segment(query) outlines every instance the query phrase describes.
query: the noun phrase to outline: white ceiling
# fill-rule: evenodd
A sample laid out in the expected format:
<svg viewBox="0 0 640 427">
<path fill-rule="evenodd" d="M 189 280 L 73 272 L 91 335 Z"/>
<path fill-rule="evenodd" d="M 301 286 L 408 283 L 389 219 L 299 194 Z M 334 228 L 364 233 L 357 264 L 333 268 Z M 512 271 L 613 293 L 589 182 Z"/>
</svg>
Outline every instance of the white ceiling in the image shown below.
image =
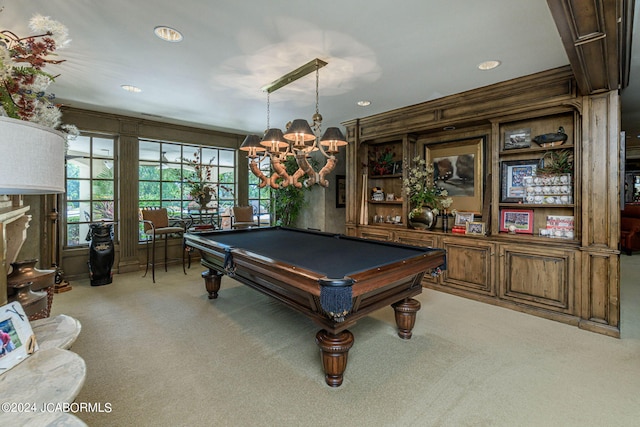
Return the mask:
<svg viewBox="0 0 640 427">
<path fill-rule="evenodd" d="M 214 129 L 261 134 L 267 126 L 267 95 L 259 88 L 317 57 L 329 63 L 320 70 L 320 110 L 325 128 L 353 118 L 363 117 L 568 64 L 568 59 L 545 0 L 404 0 L 392 2 L 387 0 L 295 0 L 246 1 L 164 0 L 0 0 L 0 29 L 8 29 L 22 36 L 29 34 L 28 21 L 35 13 L 52 17 L 68 27 L 72 43 L 58 53 L 64 64 L 48 66 L 45 71 L 60 75 L 50 89 L 60 101 L 70 106 Z M 315 111 L 315 80 L 312 74 L 270 94 L 270 127 L 283 127 L 290 119 L 310 118 Z M 161 24 L 180 30 L 185 37 L 181 43 L 166 43 L 155 36 L 152 29 Z M 477 70 L 480 61 L 499 59 L 503 65 L 492 71 Z M 640 92 L 632 89 L 640 70 L 635 60 L 629 88 L 623 94 Z M 127 83 L 143 89 L 138 95 L 127 92 L 119 87 Z M 640 101 L 628 101 L 622 107 L 640 111 Z M 371 100 L 371 105 L 365 108 L 356 106 L 358 100 Z"/>
</svg>

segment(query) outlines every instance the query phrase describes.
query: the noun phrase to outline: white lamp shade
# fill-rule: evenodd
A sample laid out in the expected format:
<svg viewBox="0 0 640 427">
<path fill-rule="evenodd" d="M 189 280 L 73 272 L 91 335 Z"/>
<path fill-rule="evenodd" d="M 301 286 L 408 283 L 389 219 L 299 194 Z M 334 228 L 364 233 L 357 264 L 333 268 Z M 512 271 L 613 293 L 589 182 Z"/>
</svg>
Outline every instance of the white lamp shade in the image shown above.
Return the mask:
<svg viewBox="0 0 640 427">
<path fill-rule="evenodd" d="M 60 193 L 65 192 L 65 166 L 64 162 L 65 150 L 65 138 L 63 134 L 50 128 L 26 121 L 5 117 L 0 117 L 0 194 L 37 194 Z"/>
</svg>

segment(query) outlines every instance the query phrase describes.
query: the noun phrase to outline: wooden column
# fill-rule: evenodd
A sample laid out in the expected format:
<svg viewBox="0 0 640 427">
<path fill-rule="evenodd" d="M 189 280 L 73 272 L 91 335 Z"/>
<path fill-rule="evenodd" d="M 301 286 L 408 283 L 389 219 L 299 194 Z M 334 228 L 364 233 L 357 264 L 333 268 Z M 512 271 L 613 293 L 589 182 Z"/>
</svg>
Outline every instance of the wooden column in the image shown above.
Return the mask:
<svg viewBox="0 0 640 427">
<path fill-rule="evenodd" d="M 119 261 L 117 266 L 119 274 L 139 270 L 138 249 L 138 162 L 139 158 L 138 127 L 136 122 L 121 121 L 120 130 L 118 163 L 119 173 L 119 194 L 127 196 L 119 198 L 120 205 L 119 224 Z"/>
<path fill-rule="evenodd" d="M 361 169 L 357 163 L 362 161 L 360 154 L 360 140 L 358 136 L 358 120 L 349 122 L 345 123 L 346 129 L 346 136 L 348 143 L 346 150 L 346 185 L 345 189 L 347 202 L 345 212 L 345 222 L 346 228 L 345 233 L 348 235 L 355 235 L 358 222 L 358 215 L 360 206 L 361 194 L 361 178 L 359 175 Z"/>
<path fill-rule="evenodd" d="M 29 210 L 29 206 L 23 206 L 21 207 L 8 207 L 0 208 L 0 255 L 3 259 L 0 263 L 0 306 L 7 304 L 7 275 L 11 263 L 15 261 L 27 236 L 27 230 L 31 217 L 25 213 Z"/>
<path fill-rule="evenodd" d="M 582 136 L 582 245 L 581 316 L 580 327 L 586 329 L 614 336 L 619 336 L 620 308 L 619 303 L 620 285 L 619 248 L 620 206 L 619 202 L 620 144 L 620 102 L 617 90 L 584 97 Z"/>
</svg>

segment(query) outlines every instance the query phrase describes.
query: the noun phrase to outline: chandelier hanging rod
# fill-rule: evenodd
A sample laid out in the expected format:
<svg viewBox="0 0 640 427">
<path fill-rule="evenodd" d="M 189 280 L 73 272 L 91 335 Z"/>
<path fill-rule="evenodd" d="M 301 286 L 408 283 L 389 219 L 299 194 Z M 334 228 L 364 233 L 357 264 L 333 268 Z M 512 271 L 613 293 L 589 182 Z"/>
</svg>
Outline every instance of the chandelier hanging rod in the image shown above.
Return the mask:
<svg viewBox="0 0 640 427">
<path fill-rule="evenodd" d="M 261 90 L 271 93 L 321 68 L 327 65 L 328 63 L 318 58 L 316 58 L 296 69 L 284 75 L 272 82 L 262 87 Z"/>
</svg>

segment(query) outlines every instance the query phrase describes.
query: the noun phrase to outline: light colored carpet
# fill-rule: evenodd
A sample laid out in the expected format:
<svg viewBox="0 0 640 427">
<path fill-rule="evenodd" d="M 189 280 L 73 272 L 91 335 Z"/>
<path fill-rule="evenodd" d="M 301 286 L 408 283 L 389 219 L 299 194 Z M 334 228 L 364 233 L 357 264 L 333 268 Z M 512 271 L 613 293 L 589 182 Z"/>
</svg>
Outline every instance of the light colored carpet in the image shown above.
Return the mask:
<svg viewBox="0 0 640 427">
<path fill-rule="evenodd" d="M 640 422 L 640 314 L 640 255 L 623 256 L 622 339 L 606 337 L 563 324 L 425 289 L 418 299 L 422 302 L 412 340 L 404 341 L 397 337 L 392 307 L 385 308 L 360 321 L 352 330 L 355 337 L 343 385 L 335 390 L 324 383 L 318 348 L 313 340 L 318 329 L 309 319 L 226 277 L 218 299 L 208 301 L 198 265 L 191 268 L 186 277 L 178 267 L 157 274 L 157 284 L 137 273 L 115 275 L 113 285 L 90 287 L 88 280 L 72 282 L 73 291 L 54 296 L 53 314 L 65 313 L 82 321 L 82 332 L 72 349 L 84 358 L 87 365 L 87 380 L 76 402 L 111 403 L 112 413 L 77 413 L 89 426 L 571 426 L 637 426 Z"/>
</svg>

